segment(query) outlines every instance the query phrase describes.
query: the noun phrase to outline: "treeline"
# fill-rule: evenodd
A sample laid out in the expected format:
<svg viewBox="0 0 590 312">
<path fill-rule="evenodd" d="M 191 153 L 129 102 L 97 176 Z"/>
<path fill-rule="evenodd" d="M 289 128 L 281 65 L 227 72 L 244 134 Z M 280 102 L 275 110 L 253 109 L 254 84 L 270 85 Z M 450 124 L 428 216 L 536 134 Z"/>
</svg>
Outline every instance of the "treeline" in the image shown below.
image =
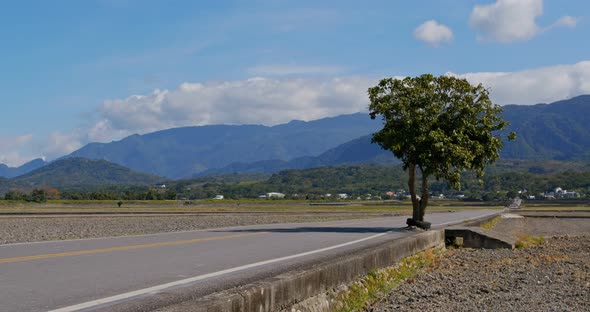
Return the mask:
<svg viewBox="0 0 590 312">
<path fill-rule="evenodd" d="M 173 189 L 169 189 L 141 187 L 111 187 L 107 189 L 88 191 L 78 191 L 66 190 L 60 191 L 56 189 L 47 187 L 32 189 L 30 192 L 19 190 L 10 190 L 4 196 L 4 200 L 38 202 L 45 202 L 48 200 L 135 200 L 174 200 L 178 197 L 177 192 Z"/>
<path fill-rule="evenodd" d="M 351 165 L 349 166 L 325 167 L 301 170 L 286 170 L 268 177 L 257 175 L 246 177 L 237 174 L 168 182 L 163 186 L 115 186 L 85 189 L 81 187 L 70 189 L 39 188 L 27 191 L 12 190 L 5 194 L 5 199 L 15 200 L 41 201 L 49 199 L 94 200 L 190 200 L 212 198 L 219 194 L 227 198 L 255 198 L 270 192 L 278 192 L 286 194 L 287 198 L 308 199 L 318 199 L 330 194 L 346 193 L 351 198 L 366 198 L 370 194 L 374 196 L 384 196 L 388 192 L 403 194 L 407 189 L 407 173 L 399 166 Z M 453 189 L 444 181 L 431 180 L 429 192 L 433 195 L 445 194 L 445 196 L 461 194 L 471 200 L 487 200 L 511 198 L 517 196 L 533 195 L 537 196 L 556 187 L 578 192 L 584 197 L 590 194 L 590 170 L 581 171 L 569 170 L 564 171 L 546 170 L 536 165 L 530 168 L 520 167 L 513 171 L 491 167 L 481 182 L 472 174 L 467 173 L 463 176 L 461 189 Z"/>
<path fill-rule="evenodd" d="M 169 184 L 175 187 L 180 198 L 191 199 L 213 198 L 217 193 L 228 198 L 254 198 L 269 192 L 277 192 L 284 193 L 289 197 L 315 199 L 320 198 L 325 194 L 345 193 L 354 198 L 359 197 L 366 198 L 367 194 L 382 196 L 391 191 L 397 194 L 407 191 L 407 173 L 399 166 L 355 165 L 351 166 L 325 167 L 301 170 L 288 170 L 275 174 L 264 180 L 258 181 L 227 182 L 218 177 L 215 181 L 196 180 L 187 180 Z M 481 181 L 469 172 L 464 174 L 460 189 L 453 189 L 446 181 L 430 180 L 430 194 L 435 195 L 444 194 L 445 196 L 461 194 L 472 200 L 487 200 L 511 198 L 518 196 L 534 195 L 538 196 L 557 187 L 578 192 L 583 196 L 590 193 L 590 171 L 557 171 L 553 169 L 540 170 L 538 164 L 530 167 L 518 166 L 514 172 L 503 168 L 491 167 Z"/>
</svg>

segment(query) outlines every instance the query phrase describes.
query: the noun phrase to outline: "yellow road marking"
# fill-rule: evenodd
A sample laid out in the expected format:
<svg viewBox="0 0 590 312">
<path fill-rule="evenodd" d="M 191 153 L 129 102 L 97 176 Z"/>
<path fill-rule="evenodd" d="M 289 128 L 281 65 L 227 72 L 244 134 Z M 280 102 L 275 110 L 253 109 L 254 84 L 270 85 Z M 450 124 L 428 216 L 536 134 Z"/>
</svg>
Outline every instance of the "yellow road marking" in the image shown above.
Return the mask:
<svg viewBox="0 0 590 312">
<path fill-rule="evenodd" d="M 43 254 L 11 258 L 0 258 L 0 263 L 6 263 L 26 261 L 53 258 L 73 256 L 82 255 L 102 253 L 116 251 L 139 249 L 165 246 L 169 246 L 194 243 L 227 239 L 251 236 L 270 233 L 268 232 L 257 232 L 255 233 L 237 234 L 222 236 L 203 238 L 199 238 L 186 240 L 172 241 L 156 243 L 136 245 L 114 247 L 98 249 L 77 251 L 59 253 L 49 254 Z"/>
<path fill-rule="evenodd" d="M 169 246 L 194 243 L 227 239 L 251 236 L 270 233 L 271 232 L 254 232 L 256 233 L 235 234 L 223 236 L 204 238 L 164 242 L 148 244 L 124 246 L 89 250 L 76 251 L 59 253 L 49 254 L 44 254 L 10 258 L 0 258 L 0 264 L 5 263 L 28 261 L 33 260 L 54 258 L 63 257 L 82 255 L 101 253 L 116 251 L 139 249 L 165 246 Z M 343 223 L 318 226 L 324 228 L 336 226 L 345 226 L 352 225 L 359 222 L 359 220 L 355 220 L 355 221 Z"/>
</svg>

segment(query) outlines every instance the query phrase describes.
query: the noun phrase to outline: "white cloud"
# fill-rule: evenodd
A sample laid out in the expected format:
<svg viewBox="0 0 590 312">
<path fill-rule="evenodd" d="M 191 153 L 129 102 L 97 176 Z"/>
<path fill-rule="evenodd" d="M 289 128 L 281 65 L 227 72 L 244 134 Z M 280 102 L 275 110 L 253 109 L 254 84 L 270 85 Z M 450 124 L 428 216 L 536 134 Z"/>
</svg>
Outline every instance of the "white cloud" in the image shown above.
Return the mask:
<svg viewBox="0 0 590 312">
<path fill-rule="evenodd" d="M 173 127 L 218 124 L 259 124 L 272 125 L 287 122 L 294 119 L 309 120 L 366 110 L 368 103 L 367 88 L 377 82 L 376 79 L 358 76 L 327 79 L 286 79 L 252 78 L 246 80 L 197 83 L 184 83 L 174 90 L 155 90 L 149 95 L 136 95 L 123 99 L 106 100 L 100 110 L 101 116 L 100 120 L 83 133 L 87 136 L 60 140 L 54 138 L 55 146 L 63 146 L 59 142 L 70 142 L 63 150 L 71 150 L 76 144 L 71 142 L 95 141 L 106 142 L 135 133 L 145 133 Z M 497 104 L 533 104 L 541 102 L 551 102 L 590 92 L 590 60 L 571 65 L 560 65 L 513 72 L 488 72 L 453 74 L 467 79 L 474 83 L 482 83 L 491 90 L 491 96 Z"/>
<path fill-rule="evenodd" d="M 365 110 L 368 104 L 366 93 L 368 86 L 372 83 L 371 79 L 364 77 L 348 77 L 325 80 L 252 78 L 246 80 L 203 83 L 184 83 L 174 90 L 157 90 L 147 95 L 137 95 L 126 98 L 105 101 L 100 110 L 103 118 L 91 131 L 90 136 L 98 138 L 97 134 L 114 133 L 143 133 L 172 127 L 214 124 L 262 124 L 271 125 L 287 122 L 293 119 L 308 120 Z"/>
<path fill-rule="evenodd" d="M 576 27 L 579 21 L 580 20 L 576 17 L 570 16 L 563 16 L 548 28 L 561 27 L 575 28 Z"/>
<path fill-rule="evenodd" d="M 15 136 L 17 137 L 0 136 L 0 164 L 4 164 L 13 167 L 18 166 L 24 163 L 33 159 L 32 157 L 24 155 L 22 149 L 26 149 L 32 143 L 33 139 L 33 134 L 24 134 L 26 135 Z"/>
<path fill-rule="evenodd" d="M 434 20 L 430 20 L 425 22 L 419 26 L 414 30 L 414 37 L 419 40 L 436 47 L 442 43 L 446 42 L 450 42 L 453 38 L 453 34 L 452 30 L 448 27 L 444 25 L 440 24 Z"/>
<path fill-rule="evenodd" d="M 543 0 L 497 0 L 495 3 L 487 5 L 476 5 L 473 10 L 470 17 L 470 24 L 478 33 L 478 40 L 495 41 L 505 43 L 528 40 L 541 33 L 556 27 L 566 26 L 572 28 L 576 26 L 578 20 L 574 17 L 568 16 L 564 16 L 548 27 L 540 27 L 535 20 L 543 14 Z"/>
<path fill-rule="evenodd" d="M 85 127 L 66 132 L 58 131 L 50 133 L 45 137 L 34 138 L 30 134 L 12 138 L 0 137 L 0 163 L 19 165 L 40 155 L 53 159 L 71 152 L 89 142 L 108 142 L 136 133 L 140 134 L 173 127 L 218 124 L 261 124 L 272 125 L 287 122 L 294 119 L 309 120 L 366 110 L 368 105 L 367 88 L 378 82 L 375 78 L 358 76 L 327 79 L 287 79 L 253 78 L 244 80 L 197 83 L 184 83 L 172 90 L 155 90 L 149 94 L 105 101 L 99 109 L 100 116 Z M 583 94 L 590 94 L 590 60 L 574 64 L 543 67 L 512 72 L 483 72 L 450 74 L 466 78 L 473 83 L 482 83 L 491 90 L 491 96 L 494 102 L 500 104 L 524 104 L 549 103 Z"/>
<path fill-rule="evenodd" d="M 590 94 L 590 61 L 585 61 L 570 65 L 559 65 L 526 70 L 514 72 L 487 72 L 456 74 L 450 74 L 465 78 L 472 83 L 481 83 L 492 91 L 490 93 L 493 101 L 501 105 L 508 104 L 526 104 L 549 103 L 583 94 Z"/>
<path fill-rule="evenodd" d="M 41 152 L 43 156 L 52 159 L 68 154 L 80 148 L 88 141 L 86 131 L 85 129 L 76 129 L 73 131 L 67 132 L 55 131 L 49 134 L 45 140 L 45 144 L 41 148 Z"/>
</svg>

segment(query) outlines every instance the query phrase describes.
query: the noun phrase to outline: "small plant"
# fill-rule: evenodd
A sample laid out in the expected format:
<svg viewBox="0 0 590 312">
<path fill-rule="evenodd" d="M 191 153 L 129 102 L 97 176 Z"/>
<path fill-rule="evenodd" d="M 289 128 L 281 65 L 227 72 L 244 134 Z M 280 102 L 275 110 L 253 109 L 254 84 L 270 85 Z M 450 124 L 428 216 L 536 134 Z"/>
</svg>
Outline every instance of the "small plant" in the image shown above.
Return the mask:
<svg viewBox="0 0 590 312">
<path fill-rule="evenodd" d="M 339 295 L 337 299 L 338 303 L 336 307 L 335 311 L 344 312 L 360 311 L 366 308 L 367 304 L 371 304 L 394 288 L 402 282 L 417 274 L 420 270 L 429 266 L 434 262 L 437 253 L 431 249 L 403 259 L 396 266 L 385 268 L 370 272 L 362 279 L 353 283 L 346 292 Z"/>
<path fill-rule="evenodd" d="M 119 208 L 122 206 L 123 202 L 122 201 L 118 201 L 117 204 Z"/>
<path fill-rule="evenodd" d="M 491 229 L 501 220 L 501 216 L 498 216 L 488 222 L 482 225 L 481 224 L 481 228 L 487 229 Z"/>
<path fill-rule="evenodd" d="M 522 234 L 517 235 L 518 239 L 514 246 L 519 249 L 523 248 L 527 248 L 538 245 L 542 244 L 545 242 L 545 238 L 541 236 L 533 236 Z"/>
</svg>

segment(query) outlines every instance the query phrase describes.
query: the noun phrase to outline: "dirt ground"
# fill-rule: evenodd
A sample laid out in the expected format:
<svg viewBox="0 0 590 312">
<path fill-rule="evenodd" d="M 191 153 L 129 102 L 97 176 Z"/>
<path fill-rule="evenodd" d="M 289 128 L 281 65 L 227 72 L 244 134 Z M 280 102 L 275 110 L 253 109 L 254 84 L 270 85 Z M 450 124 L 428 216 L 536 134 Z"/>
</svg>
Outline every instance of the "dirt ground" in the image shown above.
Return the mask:
<svg viewBox="0 0 590 312">
<path fill-rule="evenodd" d="M 517 235 L 545 236 L 545 242 L 532 247 L 512 250 L 505 249 L 491 250 L 459 248 L 450 250 L 438 259 L 433 266 L 402 284 L 374 305 L 368 307 L 366 311 L 540 311 L 590 311 L 590 218 L 503 218 L 492 230 Z"/>
</svg>

